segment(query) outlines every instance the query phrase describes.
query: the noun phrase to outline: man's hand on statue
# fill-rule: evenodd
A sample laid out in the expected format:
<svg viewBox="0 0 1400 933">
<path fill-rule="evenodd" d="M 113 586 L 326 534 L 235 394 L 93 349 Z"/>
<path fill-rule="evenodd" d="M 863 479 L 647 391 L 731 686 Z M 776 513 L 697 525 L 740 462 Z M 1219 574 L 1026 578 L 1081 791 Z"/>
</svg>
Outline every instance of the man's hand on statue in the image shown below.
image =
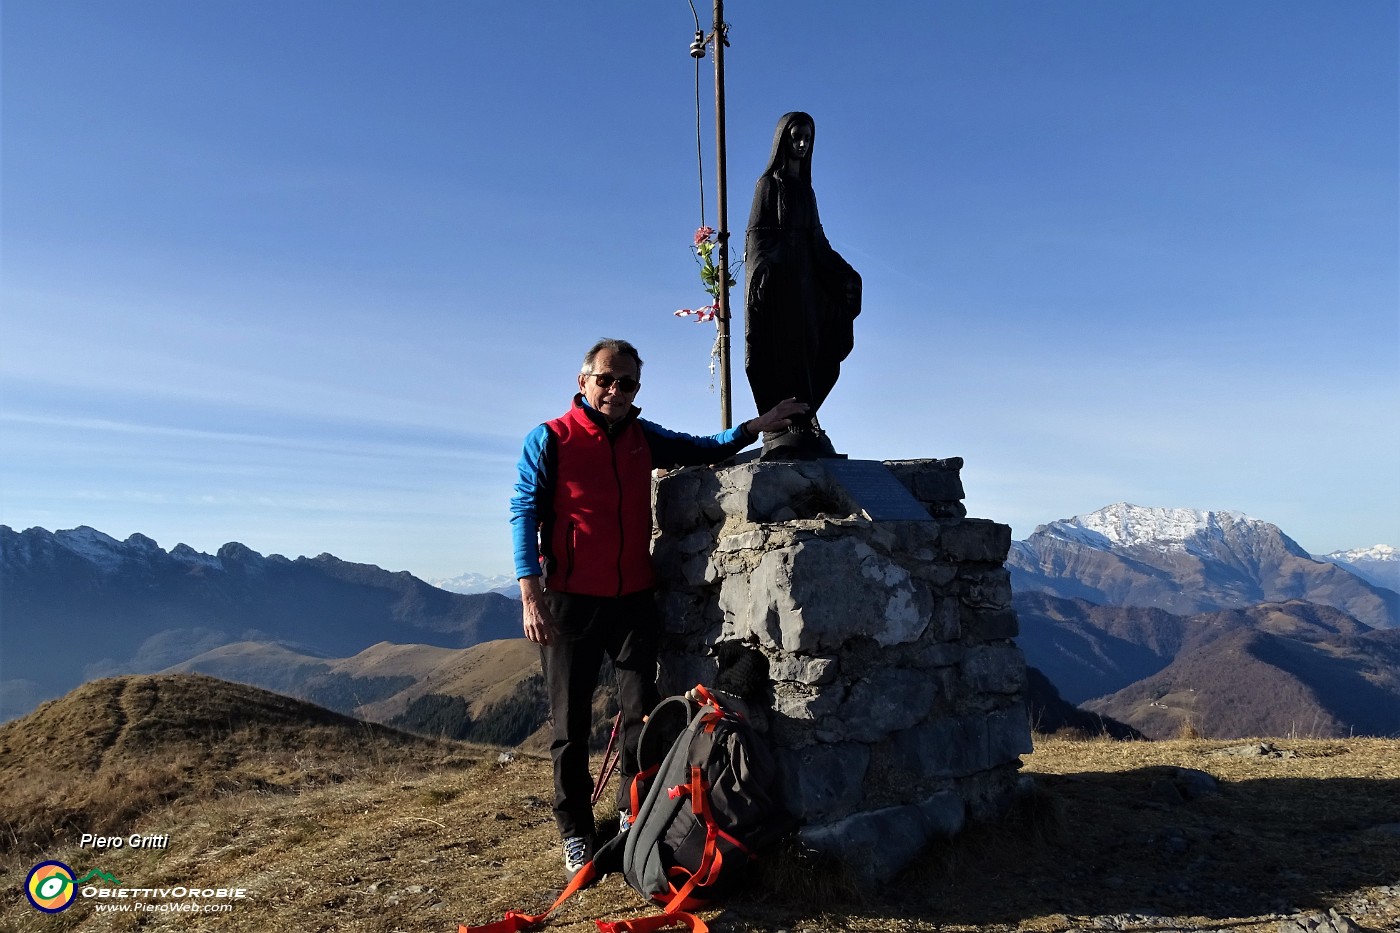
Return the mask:
<svg viewBox="0 0 1400 933">
<path fill-rule="evenodd" d="M 807 413 L 810 409 L 809 405 L 794 398 L 790 398 L 780 402 L 767 412 L 761 415 L 749 424 L 757 433 L 770 432 L 781 430 L 789 426 L 794 415 Z"/>
</svg>

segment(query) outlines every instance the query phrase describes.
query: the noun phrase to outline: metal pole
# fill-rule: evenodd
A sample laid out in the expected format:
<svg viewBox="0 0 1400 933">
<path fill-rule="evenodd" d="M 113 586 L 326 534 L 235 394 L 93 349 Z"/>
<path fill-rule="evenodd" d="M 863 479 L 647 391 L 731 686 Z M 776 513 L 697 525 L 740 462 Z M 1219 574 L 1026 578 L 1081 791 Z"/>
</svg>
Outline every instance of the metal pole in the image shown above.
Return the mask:
<svg viewBox="0 0 1400 933">
<path fill-rule="evenodd" d="M 732 427 L 730 351 L 729 252 L 729 232 L 727 220 L 727 177 L 725 111 L 724 60 L 725 33 L 723 14 L 723 0 L 714 0 L 713 42 L 715 67 L 718 225 L 717 229 L 719 284 L 718 312 L 716 318 L 718 331 L 717 346 L 719 353 L 721 415 L 723 430 Z"/>
</svg>

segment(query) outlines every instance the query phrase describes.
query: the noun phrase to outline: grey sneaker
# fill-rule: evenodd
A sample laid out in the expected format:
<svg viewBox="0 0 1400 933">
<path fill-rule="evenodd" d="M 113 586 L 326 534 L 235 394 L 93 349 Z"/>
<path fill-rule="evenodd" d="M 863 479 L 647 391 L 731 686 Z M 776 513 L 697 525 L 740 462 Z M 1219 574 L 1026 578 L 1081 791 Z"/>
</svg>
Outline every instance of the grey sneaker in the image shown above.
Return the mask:
<svg viewBox="0 0 1400 933">
<path fill-rule="evenodd" d="M 618 830 L 619 835 L 627 832 L 630 828 L 632 820 L 630 811 L 624 809 L 619 811 L 618 816 L 619 821 Z"/>
<path fill-rule="evenodd" d="M 593 847 L 592 838 L 583 836 L 566 837 L 563 841 L 564 863 L 566 874 L 570 880 L 590 861 L 593 855 Z"/>
</svg>

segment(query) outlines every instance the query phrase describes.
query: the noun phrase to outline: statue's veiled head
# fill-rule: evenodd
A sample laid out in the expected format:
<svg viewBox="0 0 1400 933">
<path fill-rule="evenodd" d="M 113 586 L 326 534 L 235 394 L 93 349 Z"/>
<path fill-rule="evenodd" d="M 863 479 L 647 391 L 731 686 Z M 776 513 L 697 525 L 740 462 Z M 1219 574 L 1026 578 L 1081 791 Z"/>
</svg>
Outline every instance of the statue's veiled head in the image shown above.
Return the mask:
<svg viewBox="0 0 1400 933">
<path fill-rule="evenodd" d="M 813 118 L 805 112 L 795 111 L 784 114 L 779 120 L 775 132 L 766 174 L 782 173 L 791 175 L 793 168 L 803 181 L 811 184 L 811 154 L 814 142 L 815 128 Z"/>
</svg>

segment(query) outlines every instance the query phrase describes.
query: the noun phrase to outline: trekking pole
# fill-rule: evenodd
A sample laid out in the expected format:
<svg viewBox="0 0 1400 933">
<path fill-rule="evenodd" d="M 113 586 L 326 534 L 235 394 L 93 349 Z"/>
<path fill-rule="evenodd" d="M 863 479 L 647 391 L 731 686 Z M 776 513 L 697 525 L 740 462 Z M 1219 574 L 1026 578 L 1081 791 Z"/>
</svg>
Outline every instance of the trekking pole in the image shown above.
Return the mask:
<svg viewBox="0 0 1400 933">
<path fill-rule="evenodd" d="M 619 734 L 622 715 L 620 710 L 613 720 L 612 728 L 608 744 L 605 750 L 598 777 L 594 787 L 590 803 L 595 806 L 602 795 L 603 791 L 619 761 L 621 749 L 616 747 L 617 739 Z"/>
</svg>

